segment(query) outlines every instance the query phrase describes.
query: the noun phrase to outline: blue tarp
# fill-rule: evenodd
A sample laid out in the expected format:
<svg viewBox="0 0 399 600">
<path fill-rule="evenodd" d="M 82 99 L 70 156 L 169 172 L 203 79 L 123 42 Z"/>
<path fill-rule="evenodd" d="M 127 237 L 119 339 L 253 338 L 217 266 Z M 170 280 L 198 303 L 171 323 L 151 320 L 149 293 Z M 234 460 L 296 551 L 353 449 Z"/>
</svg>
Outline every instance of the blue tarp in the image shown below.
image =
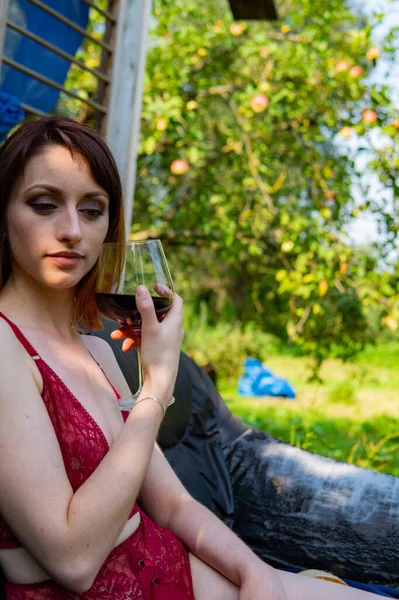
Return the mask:
<svg viewBox="0 0 399 600">
<path fill-rule="evenodd" d="M 4 140 L 11 129 L 23 120 L 24 116 L 24 111 L 20 107 L 19 101 L 16 97 L 1 91 L 0 92 L 0 142 Z"/>
<path fill-rule="evenodd" d="M 82 41 L 82 35 L 31 3 L 27 0 L 10 0 L 9 13 L 9 20 L 19 26 L 33 33 L 72 55 L 75 55 Z M 70 66 L 70 62 L 8 27 L 6 32 L 4 56 L 17 62 L 63 85 Z M 33 78 L 13 68 L 3 64 L 1 69 L 0 90 L 12 96 L 17 101 L 28 104 L 34 108 L 44 112 L 52 112 L 56 104 L 59 95 L 59 91 L 40 82 Z M 58 12 L 84 29 L 87 27 L 89 10 L 89 6 L 81 0 L 45 0 L 45 4 Z M 0 112 L 0 128 L 8 126 L 3 120 Z M 17 124 L 12 123 L 10 128 Z"/>
<path fill-rule="evenodd" d="M 293 399 L 297 396 L 290 383 L 285 379 L 280 378 L 273 374 L 268 368 L 264 367 L 261 361 L 254 358 L 248 357 L 245 362 L 244 369 L 244 375 L 239 379 L 238 386 L 238 393 L 243 396 L 253 396 L 257 397 L 270 396 L 284 397 L 288 399 Z"/>
</svg>

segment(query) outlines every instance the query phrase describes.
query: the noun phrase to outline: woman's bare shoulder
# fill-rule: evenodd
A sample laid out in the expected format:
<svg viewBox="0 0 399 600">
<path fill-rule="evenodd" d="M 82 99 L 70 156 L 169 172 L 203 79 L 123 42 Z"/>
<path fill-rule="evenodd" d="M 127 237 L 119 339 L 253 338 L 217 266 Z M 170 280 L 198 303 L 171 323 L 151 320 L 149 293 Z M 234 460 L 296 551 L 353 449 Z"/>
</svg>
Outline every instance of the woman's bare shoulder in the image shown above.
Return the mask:
<svg viewBox="0 0 399 600">
<path fill-rule="evenodd" d="M 41 393 L 43 383 L 41 375 L 34 361 L 17 337 L 8 322 L 0 318 L 0 371 L 3 375 L 0 379 L 0 394 L 9 389 L 12 384 L 22 380 L 31 385 L 35 393 Z"/>
<path fill-rule="evenodd" d="M 16 343 L 18 341 L 16 336 L 10 325 L 4 318 L 0 318 L 0 347 L 3 347 L 13 339 Z"/>
<path fill-rule="evenodd" d="M 29 365 L 31 359 L 28 353 L 19 340 L 8 322 L 1 318 L 0 319 L 0 360 L 3 367 L 8 363 L 12 363 L 16 356 L 20 359 L 22 358 L 24 364 Z"/>
</svg>

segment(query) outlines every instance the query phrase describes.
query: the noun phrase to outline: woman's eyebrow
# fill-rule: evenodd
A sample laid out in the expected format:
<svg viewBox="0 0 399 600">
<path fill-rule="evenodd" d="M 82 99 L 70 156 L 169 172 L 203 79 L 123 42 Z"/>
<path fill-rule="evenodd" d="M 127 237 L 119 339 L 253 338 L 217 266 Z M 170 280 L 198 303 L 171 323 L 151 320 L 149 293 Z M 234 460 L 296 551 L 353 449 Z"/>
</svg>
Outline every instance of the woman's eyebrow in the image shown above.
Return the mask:
<svg viewBox="0 0 399 600">
<path fill-rule="evenodd" d="M 62 190 L 54 186 L 46 184 L 36 184 L 27 189 L 25 193 L 27 193 L 35 189 L 44 189 L 53 193 L 58 194 L 63 194 Z M 104 191 L 100 190 L 94 190 L 96 191 L 87 192 L 83 197 L 91 198 L 101 196 L 103 196 L 108 202 L 109 200 L 108 194 Z"/>
<path fill-rule="evenodd" d="M 89 192 L 85 194 L 85 197 L 90 198 L 95 197 L 102 196 L 108 200 L 109 202 L 109 197 L 107 193 L 104 191 L 99 190 L 97 191 Z"/>
<path fill-rule="evenodd" d="M 45 189 L 54 193 L 59 193 L 62 191 L 56 187 L 46 184 L 36 184 L 25 190 L 26 193 L 31 191 L 35 189 Z"/>
</svg>

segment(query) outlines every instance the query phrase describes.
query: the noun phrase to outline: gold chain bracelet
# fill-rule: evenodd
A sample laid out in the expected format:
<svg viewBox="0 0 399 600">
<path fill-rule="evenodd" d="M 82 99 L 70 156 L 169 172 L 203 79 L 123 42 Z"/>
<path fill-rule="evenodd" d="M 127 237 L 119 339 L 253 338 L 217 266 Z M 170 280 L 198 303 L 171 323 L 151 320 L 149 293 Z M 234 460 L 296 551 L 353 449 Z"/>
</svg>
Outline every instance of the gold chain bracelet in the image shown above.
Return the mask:
<svg viewBox="0 0 399 600">
<path fill-rule="evenodd" d="M 140 398 L 133 404 L 132 408 L 133 408 L 139 403 L 147 399 L 150 399 L 160 404 L 163 410 L 163 411 L 165 417 L 167 407 L 171 406 L 175 401 L 175 399 L 173 395 L 167 405 L 167 406 L 157 397 L 153 395 L 147 395 L 145 396 Z"/>
</svg>

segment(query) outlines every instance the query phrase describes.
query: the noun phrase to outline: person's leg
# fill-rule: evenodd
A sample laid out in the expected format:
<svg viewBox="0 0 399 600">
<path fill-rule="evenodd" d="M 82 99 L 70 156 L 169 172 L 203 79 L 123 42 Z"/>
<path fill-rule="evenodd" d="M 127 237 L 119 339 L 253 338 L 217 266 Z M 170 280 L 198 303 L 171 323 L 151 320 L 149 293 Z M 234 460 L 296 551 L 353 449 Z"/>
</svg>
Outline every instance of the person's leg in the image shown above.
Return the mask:
<svg viewBox="0 0 399 600">
<path fill-rule="evenodd" d="M 323 580 L 282 571 L 278 571 L 279 576 L 288 600 L 368 600 L 377 599 L 381 600 L 381 596 L 357 589 Z"/>
<path fill-rule="evenodd" d="M 381 596 L 339 584 L 287 572 L 283 571 L 278 571 L 286 596 L 288 600 L 373 600 L 381 600 Z M 189 554 L 195 600 L 238 600 L 239 588 L 194 555 Z"/>
</svg>

